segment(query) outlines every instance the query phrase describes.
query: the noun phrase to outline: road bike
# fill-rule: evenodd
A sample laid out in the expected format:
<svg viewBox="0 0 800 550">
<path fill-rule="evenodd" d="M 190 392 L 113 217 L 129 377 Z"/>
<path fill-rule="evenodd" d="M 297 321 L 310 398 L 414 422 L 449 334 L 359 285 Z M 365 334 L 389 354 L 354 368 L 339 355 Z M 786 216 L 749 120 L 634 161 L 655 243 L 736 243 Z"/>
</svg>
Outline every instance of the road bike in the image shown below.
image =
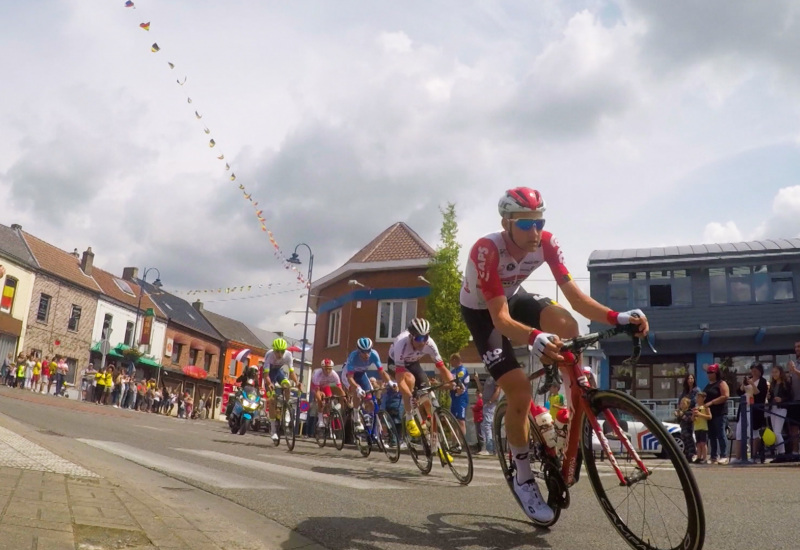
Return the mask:
<svg viewBox="0 0 800 550">
<path fill-rule="evenodd" d="M 341 396 L 327 396 L 323 398 L 323 405 L 317 414 L 323 418 L 323 426 L 317 425 L 315 429 L 315 436 L 317 443 L 320 448 L 324 448 L 328 437 L 332 440 L 336 449 L 341 451 L 344 445 L 345 432 L 344 421 L 342 414 L 342 405 L 340 400 L 346 399 Z"/>
<path fill-rule="evenodd" d="M 398 461 L 400 456 L 400 441 L 393 420 L 388 412 L 380 409 L 380 404 L 376 395 L 384 389 L 366 392 L 358 409 L 354 409 L 358 422 L 355 423 L 354 437 L 358 448 L 363 457 L 368 457 L 374 444 L 385 453 L 390 462 L 394 463 Z M 368 399 L 372 406 L 372 412 L 368 412 L 364 406 Z M 363 430 L 359 429 L 358 425 L 363 426 Z"/>
<path fill-rule="evenodd" d="M 473 477 L 473 461 L 471 451 L 456 419 L 452 413 L 439 405 L 434 391 L 450 384 L 446 383 L 433 387 L 425 386 L 415 390 L 412 396 L 412 417 L 421 433 L 421 437 L 413 437 L 403 428 L 404 439 L 412 459 L 422 473 L 427 475 L 432 468 L 434 454 L 438 456 L 442 467 L 448 466 L 461 485 L 468 485 Z M 423 420 L 418 404 L 430 401 L 433 415 L 427 425 Z"/>
<path fill-rule="evenodd" d="M 278 387 L 273 391 L 277 408 L 280 430 L 282 433 L 289 451 L 294 450 L 296 438 L 295 429 L 295 411 L 299 397 L 299 391 L 295 388 L 289 389 L 289 398 L 287 399 L 284 394 L 285 388 Z M 280 445 L 280 439 L 273 440 L 275 446 Z"/>
<path fill-rule="evenodd" d="M 705 535 L 705 518 L 701 496 L 688 462 L 674 439 L 648 409 L 627 393 L 614 390 L 600 390 L 593 387 L 580 364 L 580 352 L 597 342 L 624 333 L 633 336 L 633 354 L 623 365 L 635 365 L 641 353 L 641 340 L 633 335 L 630 327 L 617 327 L 564 341 L 561 353 L 565 360 L 557 365 L 548 365 L 531 375 L 530 380 L 546 374 L 560 384 L 559 370 L 567 375 L 564 380 L 568 408 L 570 412 L 563 449 L 559 452 L 545 443 L 532 417 L 528 415 L 531 469 L 545 499 L 554 512 L 554 518 L 547 523 L 531 520 L 537 527 L 547 528 L 557 523 L 561 512 L 570 506 L 569 488 L 578 481 L 582 461 L 601 507 L 616 530 L 632 548 L 699 550 L 703 546 Z M 501 401 L 497 408 L 493 428 L 500 464 L 512 493 L 516 467 L 507 443 L 505 427 L 506 401 Z M 636 437 L 630 438 L 626 428 L 636 425 Z M 623 464 L 615 460 L 620 454 L 627 457 Z M 598 456 L 601 452 L 608 459 L 605 463 Z M 609 440 L 613 440 L 617 455 L 612 450 Z"/>
</svg>

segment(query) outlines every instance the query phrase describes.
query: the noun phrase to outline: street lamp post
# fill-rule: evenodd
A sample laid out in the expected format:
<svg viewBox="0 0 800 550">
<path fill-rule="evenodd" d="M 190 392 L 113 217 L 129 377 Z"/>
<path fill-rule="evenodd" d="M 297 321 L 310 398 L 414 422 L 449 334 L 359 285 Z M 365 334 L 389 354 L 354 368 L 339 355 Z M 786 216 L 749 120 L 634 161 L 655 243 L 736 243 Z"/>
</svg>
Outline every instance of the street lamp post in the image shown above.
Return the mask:
<svg viewBox="0 0 800 550">
<path fill-rule="evenodd" d="M 138 300 L 134 331 L 133 332 L 134 344 L 133 348 L 137 350 L 139 349 L 139 344 L 137 344 L 137 337 L 141 342 L 141 338 L 138 337 L 138 332 L 139 318 L 141 314 L 141 307 L 142 297 L 145 291 L 143 285 L 140 285 L 140 291 Z M 141 280 L 146 283 L 147 274 L 151 271 L 155 271 L 157 275 L 156 279 L 153 283 L 153 287 L 160 288 L 163 286 L 160 279 L 160 271 L 154 267 L 149 268 L 145 268 Z M 159 376 L 160 374 L 160 368 L 159 370 Z"/>
<path fill-rule="evenodd" d="M 311 291 L 310 287 L 312 278 L 314 256 L 310 246 L 305 243 L 301 243 L 296 246 L 292 255 L 287 261 L 293 264 L 300 265 L 301 263 L 297 251 L 299 247 L 304 246 L 308 249 L 309 255 L 307 283 L 309 286 L 306 296 L 306 301 L 303 340 L 303 346 L 301 351 L 300 381 L 303 385 L 304 377 L 305 355 L 307 343 L 307 338 L 308 320 L 310 304 Z M 300 400 L 298 399 L 296 414 L 296 425 L 299 425 L 299 412 Z"/>
</svg>

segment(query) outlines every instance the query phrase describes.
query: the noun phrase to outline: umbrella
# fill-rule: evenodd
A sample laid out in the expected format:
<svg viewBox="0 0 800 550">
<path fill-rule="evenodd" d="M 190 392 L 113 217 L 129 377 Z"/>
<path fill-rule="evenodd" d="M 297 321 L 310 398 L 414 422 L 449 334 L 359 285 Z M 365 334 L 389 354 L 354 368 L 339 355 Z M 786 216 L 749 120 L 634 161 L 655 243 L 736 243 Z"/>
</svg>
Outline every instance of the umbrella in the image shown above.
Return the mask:
<svg viewBox="0 0 800 550">
<path fill-rule="evenodd" d="M 182 372 L 188 376 L 195 378 L 203 379 L 207 377 L 208 373 L 202 368 L 194 365 L 190 365 L 182 368 Z"/>
<path fill-rule="evenodd" d="M 288 351 L 292 352 L 296 352 L 300 353 L 302 351 L 301 348 L 295 345 L 292 346 L 287 348 Z"/>
</svg>

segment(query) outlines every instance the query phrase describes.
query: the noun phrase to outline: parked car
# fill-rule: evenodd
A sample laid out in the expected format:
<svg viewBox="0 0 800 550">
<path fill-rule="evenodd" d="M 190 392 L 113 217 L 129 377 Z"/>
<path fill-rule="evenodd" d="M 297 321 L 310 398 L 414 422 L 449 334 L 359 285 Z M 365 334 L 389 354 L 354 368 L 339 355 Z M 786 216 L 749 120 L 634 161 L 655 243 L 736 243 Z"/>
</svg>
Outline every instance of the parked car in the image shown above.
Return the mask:
<svg viewBox="0 0 800 550">
<path fill-rule="evenodd" d="M 622 428 L 626 433 L 636 452 L 653 453 L 657 455 L 663 455 L 663 451 L 659 442 L 646 427 L 643 423 L 636 421 L 629 415 L 623 411 L 618 411 L 616 418 Z M 607 438 L 611 448 L 615 453 L 624 451 L 623 445 L 615 436 L 608 422 L 601 413 L 598 417 L 602 424 L 603 431 Z M 682 454 L 684 446 L 681 437 L 679 424 L 661 421 L 664 428 L 675 440 Z M 594 432 L 592 438 L 593 451 L 602 452 L 602 445 Z"/>
</svg>

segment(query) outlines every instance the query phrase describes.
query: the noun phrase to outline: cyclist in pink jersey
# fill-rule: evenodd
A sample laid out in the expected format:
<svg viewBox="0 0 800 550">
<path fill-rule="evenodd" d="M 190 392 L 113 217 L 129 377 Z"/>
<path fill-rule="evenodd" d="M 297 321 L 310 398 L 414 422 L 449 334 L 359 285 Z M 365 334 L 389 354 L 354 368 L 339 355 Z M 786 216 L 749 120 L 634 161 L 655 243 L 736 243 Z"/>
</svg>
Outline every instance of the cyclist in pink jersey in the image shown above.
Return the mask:
<svg viewBox="0 0 800 550">
<path fill-rule="evenodd" d="M 462 315 L 473 337 L 475 345 L 489 372 L 506 394 L 508 407 L 505 419 L 507 440 L 516 465 L 514 494 L 528 517 L 543 522 L 552 521 L 553 512 L 543 499 L 530 469 L 527 415 L 531 399 L 530 383 L 515 357 L 511 341 L 520 344 L 527 343 L 538 357 L 546 362 L 563 360 L 560 354 L 561 339 L 579 336 L 579 325 L 569 312 L 551 299 L 526 293 L 519 285 L 536 269 L 546 263 L 567 300 L 575 311 L 592 321 L 620 325 L 635 324 L 639 329 L 638 336 L 645 336 L 649 330 L 647 318 L 639 309 L 618 313 L 597 302 L 578 287 L 565 264 L 563 255 L 554 236 L 543 229 L 545 204 L 540 192 L 529 188 L 519 187 L 505 192 L 498 205 L 503 231 L 487 235 L 479 239 L 471 249 L 464 276 L 460 299 Z"/>
<path fill-rule="evenodd" d="M 341 380 L 338 374 L 333 370 L 334 364 L 330 358 L 324 358 L 321 363 L 321 368 L 315 371 L 312 376 L 310 391 L 315 397 L 317 404 L 318 415 L 317 428 L 324 428 L 324 421 L 322 413 L 323 409 L 323 398 L 335 395 L 345 398 L 345 393 L 342 387 Z"/>
</svg>

